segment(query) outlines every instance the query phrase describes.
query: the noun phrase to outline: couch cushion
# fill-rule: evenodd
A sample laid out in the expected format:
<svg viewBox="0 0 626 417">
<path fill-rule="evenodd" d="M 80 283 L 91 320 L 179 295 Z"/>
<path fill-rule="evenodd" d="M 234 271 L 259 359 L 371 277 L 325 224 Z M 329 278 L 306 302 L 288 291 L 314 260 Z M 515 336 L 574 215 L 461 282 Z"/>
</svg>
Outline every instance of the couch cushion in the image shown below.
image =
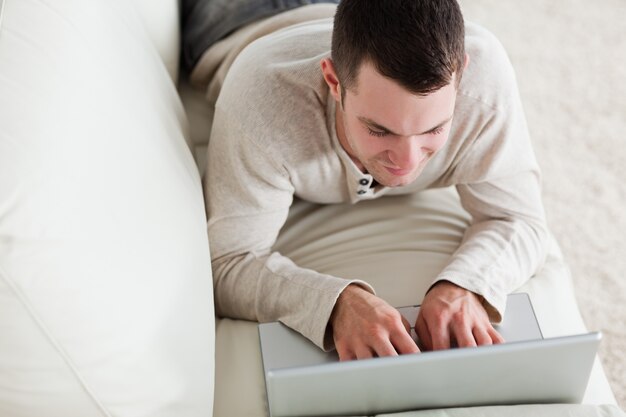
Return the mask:
<svg viewBox="0 0 626 417">
<path fill-rule="evenodd" d="M 200 179 L 183 134 L 184 117 L 174 84 L 131 2 L 103 0 L 68 0 L 62 1 L 6 0 L 0 30 L 0 295 L 0 414 L 4 417 L 31 416 L 61 417 L 118 416 L 204 417 L 211 414 L 213 390 L 213 324 L 211 268 Z"/>
<path fill-rule="evenodd" d="M 411 305 L 421 302 L 424 293 L 459 244 L 470 217 L 461 207 L 455 189 L 428 190 L 412 196 L 389 197 L 357 204 L 320 206 L 300 201 L 295 204 L 274 248 L 288 256 L 301 266 L 342 277 L 363 279 L 373 285 L 379 295 L 395 306 Z M 265 389 L 260 358 L 257 325 L 251 322 L 223 319 L 217 323 L 215 417 L 239 415 L 262 416 L 266 414 Z M 547 260 L 541 271 L 518 291 L 529 293 L 545 337 L 584 332 L 585 328 L 578 312 L 568 273 L 556 244 L 552 241 Z M 615 403 L 614 398 L 597 360 L 585 399 L 588 404 Z M 595 407 L 589 407 L 580 412 L 590 416 L 598 415 Z M 474 408 L 473 416 L 492 415 Z M 245 402 L 237 400 L 243 396 L 247 398 Z M 563 414 L 572 407 L 561 409 Z"/>
<path fill-rule="evenodd" d="M 159 54 L 169 73 L 172 80 L 177 80 L 179 71 L 180 44 L 181 40 L 180 31 L 180 17 L 179 12 L 180 0 L 131 0 L 141 18 L 146 32 L 154 47 Z"/>
</svg>

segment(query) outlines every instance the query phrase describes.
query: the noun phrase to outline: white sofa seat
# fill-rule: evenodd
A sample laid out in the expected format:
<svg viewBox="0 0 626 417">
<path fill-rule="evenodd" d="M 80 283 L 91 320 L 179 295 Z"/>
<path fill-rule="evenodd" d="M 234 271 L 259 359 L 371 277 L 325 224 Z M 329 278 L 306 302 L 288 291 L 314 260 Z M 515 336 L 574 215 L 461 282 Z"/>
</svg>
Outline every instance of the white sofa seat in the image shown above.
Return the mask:
<svg viewBox="0 0 626 417">
<path fill-rule="evenodd" d="M 359 278 L 368 282 L 377 290 L 377 294 L 396 307 L 420 303 L 427 289 L 459 244 L 470 217 L 462 208 L 456 191 L 452 188 L 427 191 L 411 196 L 390 197 L 351 205 L 321 206 L 301 201 L 295 204 L 275 246 L 276 250 L 303 266 L 328 274 L 349 278 Z M 216 323 L 216 383 L 214 416 L 264 416 L 267 408 L 257 328 L 256 323 L 238 320 L 222 319 Z M 545 337 L 582 333 L 586 331 L 576 305 L 569 274 L 557 245 L 552 238 L 548 256 L 542 270 L 517 292 L 529 293 Z M 583 403 L 590 405 L 605 405 L 601 407 L 582 407 L 574 405 L 562 405 L 543 408 L 535 406 L 498 407 L 497 415 L 512 416 L 541 415 L 550 416 L 589 415 L 622 415 L 615 402 L 599 361 L 596 361 Z M 492 407 L 439 411 L 441 416 L 481 416 L 496 415 Z M 405 414 L 414 417 L 431 414 L 423 411 Z M 392 415 L 404 416 L 403 412 Z"/>
</svg>

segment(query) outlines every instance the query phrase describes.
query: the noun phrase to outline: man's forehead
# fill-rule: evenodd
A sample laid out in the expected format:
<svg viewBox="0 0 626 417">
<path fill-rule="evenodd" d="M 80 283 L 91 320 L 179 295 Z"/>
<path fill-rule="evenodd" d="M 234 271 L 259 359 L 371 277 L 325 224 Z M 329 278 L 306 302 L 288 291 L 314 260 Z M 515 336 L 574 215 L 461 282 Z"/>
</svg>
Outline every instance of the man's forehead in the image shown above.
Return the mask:
<svg viewBox="0 0 626 417">
<path fill-rule="evenodd" d="M 439 89 L 427 94 L 418 94 L 411 91 L 402 85 L 397 81 L 382 74 L 371 60 L 365 59 L 359 66 L 355 75 L 355 81 L 346 92 L 359 97 L 359 94 L 361 87 L 367 89 L 374 82 L 379 81 L 385 84 L 395 84 L 396 87 L 403 90 L 408 94 L 420 97 L 427 96 L 438 91 L 447 86 L 454 86 L 456 91 L 458 72 L 453 72 L 449 83 Z"/>
</svg>

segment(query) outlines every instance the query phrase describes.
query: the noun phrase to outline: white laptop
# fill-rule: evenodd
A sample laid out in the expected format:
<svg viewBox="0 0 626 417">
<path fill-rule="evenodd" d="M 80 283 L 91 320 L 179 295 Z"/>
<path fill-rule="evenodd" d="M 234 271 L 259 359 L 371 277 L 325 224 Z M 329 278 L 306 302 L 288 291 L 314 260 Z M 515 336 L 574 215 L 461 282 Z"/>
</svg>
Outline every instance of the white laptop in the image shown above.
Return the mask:
<svg viewBox="0 0 626 417">
<path fill-rule="evenodd" d="M 269 412 L 272 417 L 365 415 L 431 408 L 530 403 L 579 403 L 583 397 L 601 337 L 600 332 L 548 339 L 543 338 L 529 298 L 527 294 L 513 294 L 508 297 L 506 314 L 501 324 L 495 327 L 506 340 L 503 345 L 485 346 L 343 362 L 339 362 L 336 352 L 324 352 L 303 336 L 278 322 L 260 324 L 259 329 Z M 398 308 L 411 324 L 415 322 L 420 306 Z"/>
</svg>

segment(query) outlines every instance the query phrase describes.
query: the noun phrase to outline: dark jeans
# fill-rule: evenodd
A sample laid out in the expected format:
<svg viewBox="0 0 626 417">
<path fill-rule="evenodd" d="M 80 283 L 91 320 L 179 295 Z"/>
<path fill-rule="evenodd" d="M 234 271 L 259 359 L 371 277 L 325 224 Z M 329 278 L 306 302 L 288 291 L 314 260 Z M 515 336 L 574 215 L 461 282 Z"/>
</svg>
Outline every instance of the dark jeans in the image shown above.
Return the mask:
<svg viewBox="0 0 626 417">
<path fill-rule="evenodd" d="M 285 11 L 306 5 L 318 3 L 339 3 L 340 0 L 182 0 L 182 46 L 183 64 L 187 70 L 191 71 L 204 52 L 213 44 L 239 28 L 258 19 L 272 16 Z"/>
</svg>

